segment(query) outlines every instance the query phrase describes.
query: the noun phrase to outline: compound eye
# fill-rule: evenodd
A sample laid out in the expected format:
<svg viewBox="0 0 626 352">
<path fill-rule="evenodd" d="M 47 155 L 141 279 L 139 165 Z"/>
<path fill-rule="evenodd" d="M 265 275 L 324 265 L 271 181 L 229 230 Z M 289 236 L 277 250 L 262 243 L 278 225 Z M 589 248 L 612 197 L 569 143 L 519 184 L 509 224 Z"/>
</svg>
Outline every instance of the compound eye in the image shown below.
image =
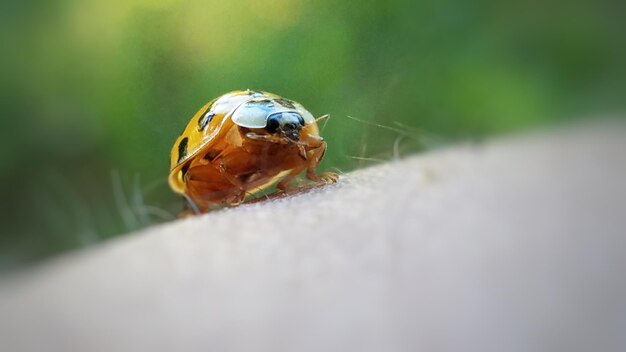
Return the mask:
<svg viewBox="0 0 626 352">
<path fill-rule="evenodd" d="M 276 132 L 280 125 L 280 121 L 282 117 L 282 113 L 277 113 L 279 114 L 274 114 L 269 117 L 265 128 L 269 133 L 276 133 Z"/>
</svg>

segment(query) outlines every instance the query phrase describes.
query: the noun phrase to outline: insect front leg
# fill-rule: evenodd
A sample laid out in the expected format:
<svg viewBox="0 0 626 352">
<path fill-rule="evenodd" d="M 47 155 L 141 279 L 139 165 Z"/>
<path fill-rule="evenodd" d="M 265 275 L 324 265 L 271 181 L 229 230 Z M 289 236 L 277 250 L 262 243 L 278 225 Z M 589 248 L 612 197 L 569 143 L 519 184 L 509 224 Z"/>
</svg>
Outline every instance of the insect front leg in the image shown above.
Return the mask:
<svg viewBox="0 0 626 352">
<path fill-rule="evenodd" d="M 327 172 L 320 174 L 316 174 L 316 170 L 324 155 L 327 146 L 326 142 L 322 141 L 318 147 L 310 150 L 307 154 L 308 154 L 307 161 L 308 161 L 307 170 L 306 174 L 307 178 L 313 181 L 320 182 L 327 184 L 335 183 L 339 180 L 339 176 L 335 173 L 331 172 Z"/>
<path fill-rule="evenodd" d="M 231 183 L 235 187 L 240 191 L 235 195 L 234 199 L 229 199 L 228 202 L 230 205 L 235 206 L 241 204 L 244 200 L 246 196 L 246 191 L 244 183 L 242 182 L 236 177 L 229 172 L 226 168 L 223 162 L 218 163 L 218 169 L 221 175 Z"/>
<path fill-rule="evenodd" d="M 288 141 L 284 138 L 275 135 L 267 134 L 259 134 L 252 132 L 248 132 L 246 135 L 247 138 L 255 140 L 264 141 L 272 143 L 281 144 L 289 144 L 289 141 Z"/>
<path fill-rule="evenodd" d="M 291 170 L 276 186 L 278 189 L 284 192 L 288 192 L 292 189 L 298 187 L 288 186 L 289 182 L 299 175 L 306 167 L 306 164 L 301 165 L 303 166 L 299 166 Z"/>
</svg>

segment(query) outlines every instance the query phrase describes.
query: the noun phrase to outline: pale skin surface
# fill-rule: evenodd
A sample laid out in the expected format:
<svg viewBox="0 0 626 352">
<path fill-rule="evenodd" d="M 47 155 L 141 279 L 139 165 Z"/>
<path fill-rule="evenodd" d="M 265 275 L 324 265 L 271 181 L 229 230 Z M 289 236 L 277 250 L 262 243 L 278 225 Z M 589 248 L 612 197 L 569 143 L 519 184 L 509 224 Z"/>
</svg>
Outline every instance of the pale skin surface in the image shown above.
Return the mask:
<svg viewBox="0 0 626 352">
<path fill-rule="evenodd" d="M 626 172 L 626 123 L 603 126 L 593 121 L 587 128 L 535 131 L 526 136 L 497 137 L 497 141 L 449 147 L 347 173 L 345 182 L 283 199 L 150 227 L 1 277 L 0 288 L 0 351 L 148 351 L 171 350 L 223 351 L 471 351 L 626 351 L 624 332 L 624 281 L 626 220 L 623 215 Z"/>
</svg>

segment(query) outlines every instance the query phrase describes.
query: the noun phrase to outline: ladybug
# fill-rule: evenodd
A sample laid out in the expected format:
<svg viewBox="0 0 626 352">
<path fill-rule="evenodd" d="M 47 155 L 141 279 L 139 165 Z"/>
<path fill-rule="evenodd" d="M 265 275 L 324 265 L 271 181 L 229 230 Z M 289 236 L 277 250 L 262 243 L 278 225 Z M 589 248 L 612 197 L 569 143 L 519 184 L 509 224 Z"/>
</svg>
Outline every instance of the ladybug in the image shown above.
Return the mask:
<svg viewBox="0 0 626 352">
<path fill-rule="evenodd" d="M 339 175 L 332 173 L 317 174 L 316 170 L 328 146 L 319 133 L 317 121 L 329 116 L 325 115 L 317 119 L 299 103 L 268 92 L 241 90 L 225 94 L 209 102 L 194 115 L 181 135 L 176 141 L 171 151 L 169 184 L 173 191 L 186 197 L 195 212 L 204 212 L 218 205 L 237 205 L 243 202 L 244 198 L 267 187 L 280 180 L 276 185 L 279 190 L 286 191 L 291 180 L 306 170 L 306 178 L 321 183 L 336 183 Z"/>
</svg>

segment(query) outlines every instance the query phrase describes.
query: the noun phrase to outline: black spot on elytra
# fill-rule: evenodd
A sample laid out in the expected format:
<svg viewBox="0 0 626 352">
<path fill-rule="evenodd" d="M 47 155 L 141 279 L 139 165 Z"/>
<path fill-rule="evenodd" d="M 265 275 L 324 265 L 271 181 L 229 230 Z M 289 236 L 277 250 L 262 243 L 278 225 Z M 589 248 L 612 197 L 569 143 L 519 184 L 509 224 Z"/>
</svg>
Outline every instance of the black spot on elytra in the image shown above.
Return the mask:
<svg viewBox="0 0 626 352">
<path fill-rule="evenodd" d="M 215 115 L 215 113 L 208 111 L 206 113 L 202 115 L 198 121 L 198 129 L 199 131 L 203 131 L 210 122 L 211 122 Z"/>
<path fill-rule="evenodd" d="M 296 109 L 294 102 L 284 98 L 278 98 L 280 99 L 276 99 L 276 102 L 284 107 L 291 109 Z"/>
<path fill-rule="evenodd" d="M 188 137 L 184 137 L 180 142 L 178 146 L 178 163 L 180 163 L 186 157 L 187 153 L 187 151 Z"/>
<path fill-rule="evenodd" d="M 183 180 L 184 180 L 186 174 L 190 166 L 190 163 L 185 164 L 181 169 L 181 172 Z"/>
</svg>

